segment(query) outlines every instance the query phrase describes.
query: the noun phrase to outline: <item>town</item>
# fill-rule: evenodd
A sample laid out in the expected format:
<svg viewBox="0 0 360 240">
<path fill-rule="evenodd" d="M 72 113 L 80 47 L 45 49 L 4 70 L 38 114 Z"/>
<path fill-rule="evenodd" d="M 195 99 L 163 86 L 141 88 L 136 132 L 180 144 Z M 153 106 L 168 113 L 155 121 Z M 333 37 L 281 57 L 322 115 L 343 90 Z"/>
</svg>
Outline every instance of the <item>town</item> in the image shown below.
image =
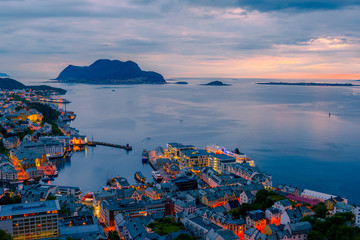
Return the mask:
<svg viewBox="0 0 360 240">
<path fill-rule="evenodd" d="M 54 185 L 50 182 L 60 174 L 56 167 L 56 161 L 66 161 L 73 153 L 93 144 L 76 129 L 71 127 L 69 122 L 75 120 L 76 114 L 59 108 L 57 104 L 67 104 L 67 100 L 59 98 L 45 91 L 16 90 L 1 92 L 0 109 L 1 134 L 0 177 L 2 184 L 0 191 L 0 239 L 7 239 L 136 239 L 173 240 L 180 239 L 228 240 L 237 239 L 253 240 L 314 239 L 360 239 L 360 206 L 351 205 L 345 197 L 282 184 L 274 186 L 271 174 L 262 171 L 250 157 L 236 149 L 230 150 L 218 145 L 210 145 L 202 149 L 193 145 L 171 142 L 164 148 L 160 146 L 153 150 L 145 150 L 138 160 L 153 167 L 152 179 L 147 179 L 140 171 L 133 173 L 138 183 L 133 185 L 124 177 L 109 177 L 107 186 L 84 194 L 79 187 Z M 124 150 L 131 150 L 131 146 L 125 145 Z"/>
</svg>

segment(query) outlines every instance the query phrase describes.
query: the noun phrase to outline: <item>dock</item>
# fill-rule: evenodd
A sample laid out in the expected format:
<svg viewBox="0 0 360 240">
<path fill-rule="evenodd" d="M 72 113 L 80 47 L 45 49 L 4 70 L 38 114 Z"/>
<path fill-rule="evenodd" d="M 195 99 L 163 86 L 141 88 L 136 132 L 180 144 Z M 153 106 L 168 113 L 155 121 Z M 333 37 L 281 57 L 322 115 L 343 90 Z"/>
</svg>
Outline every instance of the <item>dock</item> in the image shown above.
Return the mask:
<svg viewBox="0 0 360 240">
<path fill-rule="evenodd" d="M 102 142 L 90 141 L 92 142 L 87 142 L 87 145 L 90 146 L 95 146 L 99 145 L 111 147 L 125 149 L 127 151 L 131 151 L 133 147 L 128 144 L 124 145 L 120 145 L 111 143 Z"/>
</svg>

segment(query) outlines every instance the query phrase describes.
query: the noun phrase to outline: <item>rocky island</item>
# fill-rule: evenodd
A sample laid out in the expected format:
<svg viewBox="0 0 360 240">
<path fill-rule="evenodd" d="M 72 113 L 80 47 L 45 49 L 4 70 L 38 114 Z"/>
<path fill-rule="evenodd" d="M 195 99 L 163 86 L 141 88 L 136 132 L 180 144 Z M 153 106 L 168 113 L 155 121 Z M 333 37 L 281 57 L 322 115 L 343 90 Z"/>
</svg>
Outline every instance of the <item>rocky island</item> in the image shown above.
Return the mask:
<svg viewBox="0 0 360 240">
<path fill-rule="evenodd" d="M 27 86 L 16 80 L 9 78 L 0 78 L 0 89 L 9 90 L 25 90 L 30 89 L 36 91 L 42 91 L 50 93 L 48 94 L 53 94 L 53 93 L 57 94 L 62 95 L 66 93 L 66 90 L 59 88 L 52 87 L 45 85 L 39 85 L 31 86 Z"/>
<path fill-rule="evenodd" d="M 155 72 L 149 71 L 145 71 L 141 70 L 139 66 L 135 62 L 129 61 L 124 62 L 117 60 L 99 59 L 89 66 L 83 66 L 83 67 L 71 65 L 67 66 L 59 75 L 55 80 L 58 80 L 63 82 L 76 83 L 99 84 L 165 84 L 166 82 L 161 74 Z"/>
<path fill-rule="evenodd" d="M 230 84 L 224 84 L 223 82 L 219 81 L 213 81 L 211 82 L 206 84 L 202 84 L 200 85 L 211 86 L 230 86 Z"/>
</svg>

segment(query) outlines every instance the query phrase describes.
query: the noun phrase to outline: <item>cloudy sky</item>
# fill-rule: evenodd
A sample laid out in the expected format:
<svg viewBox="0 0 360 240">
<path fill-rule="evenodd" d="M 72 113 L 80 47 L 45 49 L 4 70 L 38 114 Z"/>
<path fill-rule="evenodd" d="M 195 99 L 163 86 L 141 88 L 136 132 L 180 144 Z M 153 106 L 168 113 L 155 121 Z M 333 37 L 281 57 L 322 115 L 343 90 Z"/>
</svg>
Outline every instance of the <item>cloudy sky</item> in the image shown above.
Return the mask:
<svg viewBox="0 0 360 240">
<path fill-rule="evenodd" d="M 333 78 L 360 79 L 360 0 L 181 0 L 0 0 L 0 71 L 21 78 L 55 78 L 61 70 L 69 64 L 87 66 L 97 59 L 104 58 L 135 61 L 145 70 L 153 70 L 162 73 L 166 78 L 181 77 L 258 77 L 281 78 Z"/>
</svg>

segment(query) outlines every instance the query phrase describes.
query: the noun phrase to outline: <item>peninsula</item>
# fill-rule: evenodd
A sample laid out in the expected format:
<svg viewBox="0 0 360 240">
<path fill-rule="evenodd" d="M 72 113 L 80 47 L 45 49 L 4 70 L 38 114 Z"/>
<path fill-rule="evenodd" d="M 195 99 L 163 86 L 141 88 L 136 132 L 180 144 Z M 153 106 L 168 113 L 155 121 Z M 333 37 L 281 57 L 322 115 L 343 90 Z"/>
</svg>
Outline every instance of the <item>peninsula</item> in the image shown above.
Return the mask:
<svg viewBox="0 0 360 240">
<path fill-rule="evenodd" d="M 102 84 L 165 84 L 166 82 L 161 74 L 155 72 L 149 71 L 145 71 L 141 70 L 139 66 L 135 62 L 129 61 L 124 62 L 117 60 L 99 59 L 89 66 L 84 66 L 82 67 L 78 66 L 70 65 L 63 70 L 55 80 L 72 83 Z"/>
<path fill-rule="evenodd" d="M 0 71 L 0 77 L 8 77 L 8 75 L 4 73 L 1 73 Z"/>
<path fill-rule="evenodd" d="M 0 76 L 0 89 L 9 90 L 28 90 L 48 92 L 48 94 L 52 94 L 54 93 L 60 95 L 64 95 L 66 92 L 66 90 L 45 85 L 41 85 L 27 86 L 20 82 L 16 80 L 9 78 L 1 78 Z"/>
<path fill-rule="evenodd" d="M 348 83 L 323 83 L 305 82 L 266 82 L 262 83 L 258 83 L 256 84 L 267 85 L 288 85 L 305 86 L 360 86 L 360 85 L 356 85 Z"/>
</svg>

